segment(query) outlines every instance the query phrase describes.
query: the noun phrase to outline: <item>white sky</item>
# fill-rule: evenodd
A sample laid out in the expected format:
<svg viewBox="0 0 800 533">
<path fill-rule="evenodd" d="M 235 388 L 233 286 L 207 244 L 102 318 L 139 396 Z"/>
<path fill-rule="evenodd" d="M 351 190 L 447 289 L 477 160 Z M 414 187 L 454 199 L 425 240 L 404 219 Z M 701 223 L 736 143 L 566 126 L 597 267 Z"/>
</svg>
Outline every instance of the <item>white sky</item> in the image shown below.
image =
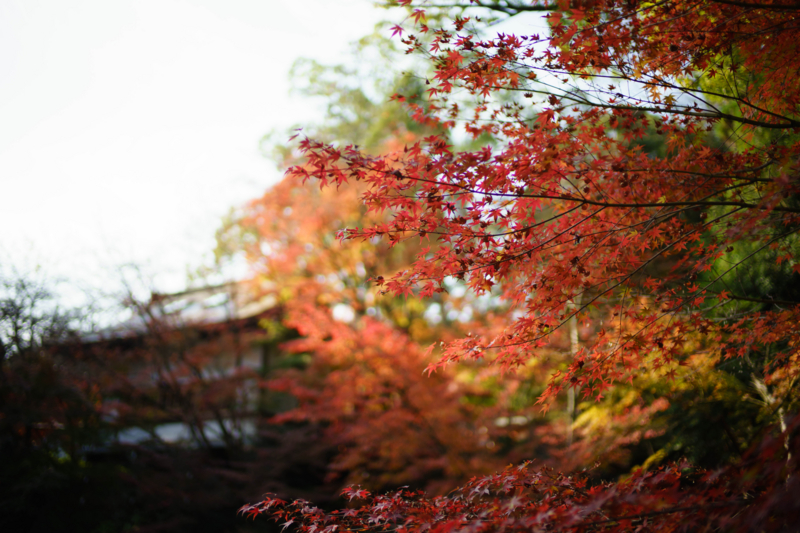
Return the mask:
<svg viewBox="0 0 800 533">
<path fill-rule="evenodd" d="M 229 208 L 259 195 L 281 175 L 258 151 L 258 140 L 267 132 L 314 120 L 314 106 L 290 95 L 287 72 L 295 58 L 303 56 L 334 63 L 347 59 L 348 43 L 371 32 L 376 22 L 390 15 L 361 0 L 1 0 L 0 5 L 0 261 L 8 257 L 20 266 L 39 261 L 52 274 L 91 283 L 103 277 L 114 278 L 113 267 L 127 261 L 141 264 L 150 272 L 160 271 L 168 290 L 180 289 L 187 266 L 196 265 L 212 251 L 214 230 Z"/>
</svg>

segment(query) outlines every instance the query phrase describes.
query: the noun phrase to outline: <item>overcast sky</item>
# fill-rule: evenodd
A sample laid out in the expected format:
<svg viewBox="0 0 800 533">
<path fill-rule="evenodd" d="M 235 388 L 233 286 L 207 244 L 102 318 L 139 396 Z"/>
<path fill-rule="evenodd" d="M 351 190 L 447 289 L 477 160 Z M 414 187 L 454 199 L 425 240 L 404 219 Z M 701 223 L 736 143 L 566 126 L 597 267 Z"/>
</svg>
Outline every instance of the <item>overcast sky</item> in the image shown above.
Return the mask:
<svg viewBox="0 0 800 533">
<path fill-rule="evenodd" d="M 161 280 L 171 290 L 179 289 L 187 267 L 199 264 L 212 250 L 214 231 L 229 208 L 259 195 L 281 175 L 258 151 L 259 139 L 267 132 L 314 120 L 314 106 L 290 96 L 287 73 L 297 56 L 338 63 L 347 57 L 348 43 L 368 33 L 387 13 L 363 0 L 4 0 L 0 4 L 0 257 L 24 266 L 37 261 L 55 275 L 91 281 L 116 265 L 132 261 L 164 274 Z"/>
</svg>

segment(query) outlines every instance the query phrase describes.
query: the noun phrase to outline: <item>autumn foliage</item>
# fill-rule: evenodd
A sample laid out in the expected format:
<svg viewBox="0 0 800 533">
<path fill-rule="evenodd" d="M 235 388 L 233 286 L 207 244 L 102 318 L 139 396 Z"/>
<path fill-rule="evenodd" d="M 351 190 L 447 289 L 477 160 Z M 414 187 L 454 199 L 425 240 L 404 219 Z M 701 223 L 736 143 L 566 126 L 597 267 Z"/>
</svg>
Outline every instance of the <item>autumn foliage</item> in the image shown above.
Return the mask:
<svg viewBox="0 0 800 533">
<path fill-rule="evenodd" d="M 510 467 L 491 476 L 476 478 L 449 495 L 432 498 L 422 492 L 404 488 L 392 493 L 377 495 L 355 488 L 344 489 L 343 496 L 351 503 L 348 509 L 326 512 L 305 501 L 288 502 L 271 496 L 258 504 L 241 508 L 241 512 L 254 517 L 260 514 L 270 514 L 284 529 L 296 523 L 302 530 L 323 532 L 372 530 L 425 531 L 609 531 L 791 531 L 800 517 L 800 508 L 792 493 L 798 489 L 797 475 L 786 479 L 787 469 L 796 469 L 795 458 L 785 462 L 786 452 L 780 439 L 768 438 L 739 467 L 720 472 L 710 472 L 684 465 L 671 465 L 652 472 L 637 471 L 620 483 L 589 484 L 585 473 L 565 474 L 527 463 Z M 756 456 L 769 456 L 775 459 L 764 464 L 757 462 Z"/>
<path fill-rule="evenodd" d="M 453 342 L 444 352 L 442 363 L 485 354 L 508 369 L 521 364 L 574 314 L 583 319 L 595 305 L 610 304 L 619 320 L 598 332 L 544 398 L 554 395 L 566 382 L 582 385 L 587 394 L 600 395 L 611 382 L 636 374 L 648 354 L 657 354 L 651 364 L 672 372 L 688 336 L 695 333 L 721 338 L 715 349 L 724 357 L 744 357 L 754 339 L 767 344 L 794 339 L 794 311 L 771 309 L 720 325 L 706 310 L 736 309 L 736 301 L 789 305 L 775 293 L 754 298 L 729 281 L 762 253 L 794 269 L 792 250 L 798 211 L 793 202 L 797 149 L 794 141 L 796 93 L 792 68 L 794 13 L 781 9 L 755 10 L 710 1 L 708 16 L 689 16 L 696 6 L 608 4 L 587 10 L 552 11 L 550 37 L 505 35 L 479 40 L 466 19 L 454 20 L 455 29 L 432 29 L 422 24 L 403 40 L 414 51 L 430 54 L 436 66 L 435 83 L 427 92 L 432 102 L 425 117 L 454 128 L 463 108 L 449 98 L 456 87 L 475 96 L 463 126 L 474 138 L 487 133 L 497 139 L 499 147 L 453 153 L 446 139 L 435 136 L 379 157 L 365 156 L 352 147 L 341 149 L 304 139 L 299 146 L 310 162 L 289 171 L 328 184 L 367 183 L 364 201 L 371 211 L 392 211 L 390 222 L 346 230 L 346 238 L 384 238 L 395 243 L 417 235 L 430 242 L 411 267 L 385 281 L 385 289 L 396 294 L 434 295 L 448 276 L 463 279 L 475 293 L 494 291 L 518 316 L 495 335 Z M 664 140 L 664 155 L 647 151 L 640 142 L 651 128 Z M 720 147 L 708 140 L 715 127 L 734 127 L 736 137 Z M 522 92 L 523 100 L 499 103 L 491 95 Z M 713 83 L 723 69 L 730 78 L 721 89 Z M 753 37 L 770 28 L 769 47 Z M 731 256 L 737 245 L 748 248 L 745 257 Z M 775 72 L 763 73 L 754 64 L 768 63 Z M 750 144 L 740 150 L 734 141 Z M 573 312 L 570 302 L 581 302 Z"/>
<path fill-rule="evenodd" d="M 410 336 L 429 345 L 426 355 L 395 345 L 386 314 L 354 324 L 363 330 L 324 330 L 309 308 L 294 321 L 307 351 L 350 359 L 378 349 L 401 359 L 383 379 L 381 366 L 370 368 L 362 397 L 340 385 L 363 379 L 340 369 L 328 375 L 322 394 L 336 381 L 348 409 L 387 413 L 386 402 L 419 386 L 393 375 L 410 362 L 426 366 L 440 408 L 451 401 L 439 381 L 466 367 L 473 376 L 494 368 L 516 391 L 545 374 L 546 384 L 536 394 L 538 409 L 545 412 L 577 394 L 583 412 L 570 411 L 568 439 L 552 439 L 559 421 L 550 424 L 546 461 L 575 470 L 601 460 L 600 473 L 565 474 L 526 463 L 490 477 L 477 477 L 449 496 L 433 499 L 409 489 L 380 497 L 350 488 L 351 509 L 329 513 L 302 502 L 289 503 L 271 498 L 242 510 L 249 515 L 265 514 L 307 532 L 368 529 L 495 530 L 786 530 L 796 523 L 796 430 L 800 285 L 796 230 L 800 227 L 800 87 L 797 38 L 800 8 L 791 2 L 750 3 L 721 0 L 658 2 L 418 2 L 399 0 L 408 17 L 392 31 L 409 53 L 429 60 L 425 88 L 392 96 L 426 132 L 371 151 L 300 137 L 298 147 L 302 160 L 288 170 L 287 181 L 321 187 L 320 195 L 364 203 L 357 216 L 338 218 L 341 238 L 375 259 L 355 273 L 371 278 L 374 286 L 344 293 L 357 315 L 371 308 L 376 289 L 389 300 L 482 302 L 481 312 L 459 327 Z M 511 16 L 539 11 L 546 26 L 537 34 L 494 33 L 482 18 Z M 602 482 L 603 462 L 644 466 L 619 482 Z M 711 427 L 717 428 L 725 462 L 695 447 Z M 686 453 L 718 470 L 669 462 Z M 487 394 L 509 411 L 515 400 L 488 386 Z M 317 290 L 307 305 L 328 304 Z M 510 444 L 507 458 L 520 452 Z M 498 415 L 487 409 L 484 422 Z"/>
</svg>

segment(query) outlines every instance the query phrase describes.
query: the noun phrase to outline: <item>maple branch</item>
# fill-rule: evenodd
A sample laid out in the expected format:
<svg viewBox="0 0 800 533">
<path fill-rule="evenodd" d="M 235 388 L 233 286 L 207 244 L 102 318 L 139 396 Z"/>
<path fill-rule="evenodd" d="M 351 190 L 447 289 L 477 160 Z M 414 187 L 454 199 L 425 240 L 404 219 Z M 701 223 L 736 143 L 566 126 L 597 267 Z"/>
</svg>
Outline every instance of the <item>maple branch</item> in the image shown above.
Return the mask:
<svg viewBox="0 0 800 533">
<path fill-rule="evenodd" d="M 713 96 L 723 99 L 737 102 L 755 110 L 769 115 L 779 120 L 785 120 L 791 123 L 792 119 L 786 116 L 768 110 L 758 106 L 740 96 L 735 96 L 731 95 L 694 87 L 683 87 L 666 81 L 653 75 L 651 78 L 657 80 L 657 83 L 640 80 L 623 75 L 622 79 L 648 86 L 652 86 L 679 91 L 692 97 L 706 105 L 714 108 L 715 113 L 723 114 L 719 109 L 697 96 L 699 94 Z"/>
<path fill-rule="evenodd" d="M 724 201 L 708 201 L 704 199 L 696 201 L 676 202 L 652 202 L 630 203 L 604 202 L 583 198 L 579 198 L 563 195 L 558 196 L 517 193 L 505 193 L 490 191 L 483 191 L 454 183 L 445 183 L 438 181 L 404 175 L 403 177 L 410 180 L 454 187 L 468 193 L 494 196 L 508 198 L 529 198 L 570 201 L 593 206 L 615 208 L 619 207 L 630 208 L 663 207 L 691 207 L 724 206 L 794 213 L 800 213 L 800 209 L 776 206 L 771 208 L 766 206 L 744 202 Z M 736 187 L 732 187 L 727 189 L 715 192 L 704 198 L 710 198 Z"/>
<path fill-rule="evenodd" d="M 445 3 L 439 3 L 433 4 L 425 2 L 422 5 L 427 8 L 447 9 L 458 8 L 464 9 L 471 8 L 482 8 L 503 13 L 509 16 L 513 16 L 525 12 L 544 12 L 555 11 L 559 9 L 558 3 L 550 3 L 542 5 L 536 5 L 506 2 L 502 3 L 498 1 L 488 2 L 480 0 L 471 0 L 469 6 L 459 2 Z M 396 2 L 390 0 L 383 4 L 386 8 L 396 6 Z"/>
<path fill-rule="evenodd" d="M 649 81 L 627 75 L 621 70 L 620 74 L 609 74 L 591 73 L 591 77 L 596 78 L 627 81 L 643 86 L 657 87 L 681 92 L 698 100 L 714 110 L 693 111 L 691 106 L 685 105 L 680 107 L 669 104 L 659 107 L 653 101 L 622 95 L 625 99 L 651 104 L 646 106 L 628 106 L 591 101 L 587 96 L 580 96 L 587 91 L 576 88 L 566 90 L 537 79 L 537 83 L 558 92 L 557 97 L 565 99 L 577 104 L 610 109 L 636 110 L 692 116 L 701 118 L 716 119 L 722 118 L 755 126 L 773 129 L 790 129 L 800 127 L 800 121 L 763 108 L 741 97 L 717 92 L 695 87 L 685 87 L 671 83 L 654 75 L 650 75 L 651 79 L 657 81 Z M 785 122 L 785 124 L 758 121 L 723 112 L 697 96 L 702 94 L 736 102 Z M 512 87 L 492 85 L 484 86 L 495 91 L 505 90 L 555 96 L 554 92 L 534 89 L 530 87 Z M 526 65 L 517 62 L 518 68 L 528 68 L 556 75 L 581 76 L 581 71 L 570 71 Z M 504 71 L 518 74 L 515 70 L 504 68 Z M 618 94 L 603 90 L 607 94 Z"/>
<path fill-rule="evenodd" d="M 549 332 L 534 337 L 534 338 L 514 343 L 506 343 L 499 345 L 488 346 L 485 348 L 500 348 L 527 345 L 542 339 L 564 326 L 573 316 L 576 316 L 593 305 L 599 299 L 622 285 L 644 269 L 667 251 L 690 235 L 695 232 L 695 229 L 691 229 L 676 238 L 670 243 L 661 248 L 639 266 L 619 279 L 612 285 L 593 297 L 591 300 L 583 304 L 572 313 L 563 318 L 561 322 L 551 327 Z M 739 208 L 732 211 L 725 213 L 703 225 L 705 227 L 712 225 L 726 217 L 731 215 L 743 209 Z M 677 304 L 672 308 L 664 310 L 661 316 L 665 316 L 675 310 L 680 306 Z M 613 353 L 617 352 L 623 346 L 633 340 L 629 339 L 622 344 L 615 347 Z M 635 336 L 642 332 L 648 326 L 643 326 Z M 601 287 L 601 283 L 598 283 L 589 288 Z M 582 296 L 588 292 L 588 288 L 579 294 Z M 523 253 L 515 257 L 522 257 Z"/>
<path fill-rule="evenodd" d="M 639 208 L 652 207 L 672 207 L 691 206 L 695 207 L 716 206 L 720 206 L 739 207 L 747 209 L 754 209 L 794 213 L 800 213 L 800 209 L 784 207 L 775 207 L 771 208 L 764 206 L 742 202 L 705 201 L 669 202 L 619 203 L 603 202 L 580 198 L 561 196 L 535 195 L 527 195 L 523 194 L 518 196 L 531 198 L 561 200 L 579 202 L 583 204 L 614 208 L 619 207 Z M 496 196 L 512 196 L 508 195 L 496 194 Z"/>
<path fill-rule="evenodd" d="M 580 208 L 579 204 L 547 219 L 528 226 L 521 227 L 517 229 L 511 229 L 508 231 L 496 233 L 484 232 L 480 233 L 472 232 L 466 235 L 464 231 L 458 232 L 449 232 L 434 230 L 429 230 L 421 228 L 402 228 L 402 231 L 418 233 L 423 232 L 427 234 L 434 235 L 453 236 L 455 235 L 466 236 L 471 239 L 480 239 L 486 237 L 500 237 L 512 235 L 530 230 L 540 226 L 545 225 L 566 215 Z M 363 237 L 363 234 L 352 233 L 347 236 L 354 237 Z M 413 198 L 409 196 L 401 196 L 405 198 Z M 462 195 L 467 193 L 458 193 Z M 680 212 L 679 209 L 674 212 Z"/>
<path fill-rule="evenodd" d="M 645 106 L 608 104 L 592 101 L 586 98 L 581 98 L 571 93 L 561 94 L 560 98 L 579 104 L 606 109 L 636 111 L 645 111 L 655 113 L 660 113 L 689 116 L 708 119 L 723 119 L 768 129 L 787 129 L 800 128 L 800 121 L 766 111 L 764 111 L 785 121 L 785 123 L 780 124 L 755 120 L 719 111 L 695 111 L 687 110 L 686 107 L 674 109 L 668 103 L 663 107 L 649 105 Z M 733 100 L 741 101 L 752 107 L 759 109 L 755 106 L 735 97 L 726 97 Z M 523 91 L 527 90 L 523 88 L 513 89 L 504 87 L 501 89 Z M 626 80 L 644 84 L 647 82 L 633 80 Z M 628 79 L 624 77 L 615 77 L 615 79 Z M 543 91 L 536 91 L 547 94 Z"/>
<path fill-rule="evenodd" d="M 731 121 L 769 129 L 787 129 L 800 128 L 800 121 L 762 109 L 740 98 L 729 96 L 721 96 L 734 101 L 738 101 L 751 107 L 785 121 L 781 124 L 754 120 L 719 111 L 693 111 L 687 106 L 676 108 L 667 104 L 662 107 L 654 105 L 622 105 L 610 103 L 595 102 L 586 97 L 582 97 L 572 91 L 568 91 L 553 87 L 561 93 L 556 95 L 551 92 L 524 87 L 486 86 L 495 91 L 504 90 L 539 94 L 552 96 L 573 102 L 573 104 L 599 108 L 617 110 L 640 111 L 697 117 L 713 120 L 726 119 Z M 650 85 L 668 88 L 667 87 L 649 82 L 628 78 L 624 76 L 598 76 L 606 78 L 629 81 L 645 85 Z M 703 92 L 692 89 L 685 89 L 684 92 Z M 549 72 L 559 72 L 546 69 L 540 69 Z M 706 92 L 708 94 L 714 95 L 714 93 Z M 629 99 L 636 99 L 631 97 L 625 97 Z"/>
<path fill-rule="evenodd" d="M 716 3 L 741 7 L 757 9 L 761 9 L 783 11 L 800 11 L 800 4 L 767 4 L 743 2 L 732 0 L 710 0 L 711 2 Z"/>
</svg>

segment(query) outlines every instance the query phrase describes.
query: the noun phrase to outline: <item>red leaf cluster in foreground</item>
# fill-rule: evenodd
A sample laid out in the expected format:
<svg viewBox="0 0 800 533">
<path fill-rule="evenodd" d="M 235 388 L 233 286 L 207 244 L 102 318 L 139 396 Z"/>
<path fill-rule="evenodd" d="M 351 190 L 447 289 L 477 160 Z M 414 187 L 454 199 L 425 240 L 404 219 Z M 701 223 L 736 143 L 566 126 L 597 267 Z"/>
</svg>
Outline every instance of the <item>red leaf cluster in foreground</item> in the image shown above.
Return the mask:
<svg viewBox="0 0 800 533">
<path fill-rule="evenodd" d="M 349 502 L 348 508 L 326 512 L 303 500 L 290 502 L 270 497 L 256 504 L 244 506 L 240 512 L 250 517 L 266 514 L 285 528 L 294 526 L 304 533 L 334 533 L 338 531 L 454 532 L 523 531 L 729 531 L 793 531 L 800 522 L 800 480 L 797 473 L 797 458 L 800 451 L 799 420 L 795 420 L 787 434 L 767 437 L 737 466 L 714 472 L 700 470 L 685 464 L 674 464 L 649 472 L 638 470 L 620 482 L 590 485 L 586 471 L 568 476 L 546 467 L 536 468 L 532 462 L 510 467 L 493 475 L 474 479 L 446 496 L 430 497 L 423 492 L 404 488 L 381 496 L 352 487 L 344 490 L 343 495 Z"/>
</svg>

